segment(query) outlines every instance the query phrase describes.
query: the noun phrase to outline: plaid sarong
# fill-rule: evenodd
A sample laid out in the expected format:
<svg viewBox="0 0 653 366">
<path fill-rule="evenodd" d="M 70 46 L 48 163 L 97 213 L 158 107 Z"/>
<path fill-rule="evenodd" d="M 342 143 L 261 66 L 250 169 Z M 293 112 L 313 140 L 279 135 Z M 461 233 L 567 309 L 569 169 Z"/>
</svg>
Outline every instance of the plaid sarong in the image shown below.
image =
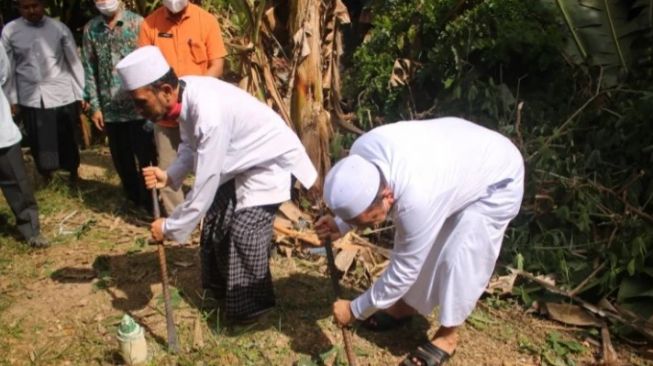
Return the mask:
<svg viewBox="0 0 653 366">
<path fill-rule="evenodd" d="M 278 205 L 250 207 L 235 211 L 236 202 L 234 182 L 230 181 L 220 187 L 209 210 L 205 216 L 201 239 L 202 284 L 205 289 L 210 289 L 217 297 L 226 300 L 224 312 L 227 318 L 236 320 L 251 317 L 274 306 L 275 300 L 269 264 L 269 260 L 273 231 L 273 222 Z"/>
</svg>

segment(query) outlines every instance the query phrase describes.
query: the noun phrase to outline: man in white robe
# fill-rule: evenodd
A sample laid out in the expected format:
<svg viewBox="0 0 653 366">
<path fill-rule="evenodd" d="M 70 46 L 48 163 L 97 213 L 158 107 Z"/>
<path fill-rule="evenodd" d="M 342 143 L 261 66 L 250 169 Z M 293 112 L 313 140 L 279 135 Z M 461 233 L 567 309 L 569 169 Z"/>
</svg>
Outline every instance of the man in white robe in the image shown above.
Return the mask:
<svg viewBox="0 0 653 366">
<path fill-rule="evenodd" d="M 390 215 L 396 229 L 393 253 L 389 266 L 371 288 L 352 301 L 339 300 L 334 305 L 334 318 L 343 327 L 357 319 L 364 320 L 363 325 L 375 330 L 385 330 L 399 325 L 416 313 L 427 315 L 438 305 L 440 327 L 431 342 L 421 346 L 403 362 L 407 365 L 443 364 L 453 353 L 458 342 L 457 329 L 471 313 L 491 277 L 507 225 L 518 214 L 523 194 L 523 160 L 517 148 L 506 138 L 495 132 L 459 118 L 440 118 L 435 120 L 399 122 L 377 128 L 361 136 L 353 145 L 349 155 L 334 166 L 325 179 L 324 200 L 336 217 L 326 216 L 317 221 L 316 228 L 320 236 L 335 239 L 355 226 L 364 227 L 381 223 Z"/>
<path fill-rule="evenodd" d="M 212 77 L 202 76 L 189 76 L 178 79 L 156 46 L 145 46 L 134 51 L 120 61 L 116 67 L 125 88 L 129 90 L 138 112 L 151 121 L 179 120 L 181 140 L 176 161 L 164 171 L 156 167 L 143 169 L 147 188 L 168 186 L 178 190 L 187 174 L 193 172 L 195 176 L 193 187 L 182 204 L 173 211 L 168 218 L 155 220 L 150 227 L 155 240 L 170 239 L 184 244 L 202 217 L 206 214 L 202 235 L 202 280 L 204 288 L 214 292 L 215 297 L 226 300 L 226 318 L 238 322 L 251 322 L 275 305 L 269 266 L 269 256 L 274 216 L 279 203 L 290 199 L 291 174 L 295 176 L 304 187 L 311 188 L 317 177 L 317 173 L 299 139 L 277 114 L 266 105 L 237 87 Z"/>
</svg>

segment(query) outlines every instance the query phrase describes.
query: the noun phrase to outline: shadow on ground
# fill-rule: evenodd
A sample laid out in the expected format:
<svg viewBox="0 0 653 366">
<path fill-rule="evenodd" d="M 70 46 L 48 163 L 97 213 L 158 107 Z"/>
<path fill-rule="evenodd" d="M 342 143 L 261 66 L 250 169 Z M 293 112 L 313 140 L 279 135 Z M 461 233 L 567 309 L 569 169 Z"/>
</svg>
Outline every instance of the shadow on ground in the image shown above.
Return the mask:
<svg viewBox="0 0 653 366">
<path fill-rule="evenodd" d="M 294 352 L 309 355 L 316 360 L 320 360 L 318 356 L 334 348 L 331 339 L 340 339 L 340 334 L 333 334 L 329 338 L 325 331 L 339 333 L 338 329 L 329 323 L 331 316 L 331 305 L 334 299 L 329 279 L 325 275 L 295 272 L 274 281 L 277 304 L 274 310 L 263 316 L 254 324 L 241 327 L 237 326 L 218 329 L 226 337 L 236 337 L 245 333 L 272 329 L 286 335 L 290 340 L 289 346 Z M 154 304 L 159 307 L 160 298 L 153 301 L 152 286 L 160 284 L 159 262 L 156 247 L 145 247 L 141 252 L 107 256 L 97 256 L 92 267 L 84 268 L 63 267 L 52 273 L 51 278 L 56 281 L 68 283 L 96 281 L 96 286 L 105 290 L 112 297 L 112 306 L 119 311 L 132 314 Z M 201 288 L 198 247 L 166 247 L 167 262 L 171 284 L 191 307 L 200 310 L 204 301 Z M 424 317 L 415 317 L 410 324 L 395 332 L 383 333 L 372 333 L 360 327 L 353 328 L 357 335 L 395 355 L 405 354 L 425 339 L 429 325 Z M 354 298 L 357 292 L 348 288 L 343 288 L 343 297 Z M 210 329 L 216 329 L 216 318 L 208 316 L 206 320 Z M 146 329 L 157 342 L 164 345 L 166 340 Z"/>
</svg>

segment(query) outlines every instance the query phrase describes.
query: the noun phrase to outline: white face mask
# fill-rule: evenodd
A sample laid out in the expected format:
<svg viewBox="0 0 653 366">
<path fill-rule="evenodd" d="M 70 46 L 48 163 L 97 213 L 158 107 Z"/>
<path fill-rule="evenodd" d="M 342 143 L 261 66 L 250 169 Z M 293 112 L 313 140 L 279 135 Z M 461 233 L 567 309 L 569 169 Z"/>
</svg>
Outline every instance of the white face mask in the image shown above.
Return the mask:
<svg viewBox="0 0 653 366">
<path fill-rule="evenodd" d="M 188 0 L 163 0 L 163 5 L 171 12 L 175 14 L 178 13 L 184 9 L 185 9 L 188 4 Z"/>
<path fill-rule="evenodd" d="M 120 1 L 118 0 L 108 0 L 102 3 L 97 3 L 96 1 L 96 7 L 100 13 L 106 16 L 111 16 L 115 14 L 118 10 L 120 6 Z"/>
</svg>

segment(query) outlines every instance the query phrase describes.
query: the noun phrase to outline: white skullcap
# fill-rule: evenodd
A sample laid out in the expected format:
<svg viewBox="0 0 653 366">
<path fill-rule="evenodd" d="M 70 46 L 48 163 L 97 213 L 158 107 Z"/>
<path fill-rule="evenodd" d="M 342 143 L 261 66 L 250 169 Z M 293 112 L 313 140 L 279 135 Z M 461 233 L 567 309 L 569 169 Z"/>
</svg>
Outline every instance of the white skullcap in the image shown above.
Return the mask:
<svg viewBox="0 0 653 366">
<path fill-rule="evenodd" d="M 380 180 L 380 173 L 375 165 L 358 155 L 351 155 L 339 161 L 330 171 L 325 178 L 324 198 L 327 205 L 332 211 L 336 215 L 342 219 L 347 220 L 354 218 L 367 209 L 374 200 L 378 192 Z"/>
<path fill-rule="evenodd" d="M 121 79 L 124 88 L 131 91 L 150 84 L 160 78 L 168 72 L 170 67 L 158 47 L 154 46 L 144 46 L 135 50 L 122 59 L 115 67 Z"/>
</svg>

